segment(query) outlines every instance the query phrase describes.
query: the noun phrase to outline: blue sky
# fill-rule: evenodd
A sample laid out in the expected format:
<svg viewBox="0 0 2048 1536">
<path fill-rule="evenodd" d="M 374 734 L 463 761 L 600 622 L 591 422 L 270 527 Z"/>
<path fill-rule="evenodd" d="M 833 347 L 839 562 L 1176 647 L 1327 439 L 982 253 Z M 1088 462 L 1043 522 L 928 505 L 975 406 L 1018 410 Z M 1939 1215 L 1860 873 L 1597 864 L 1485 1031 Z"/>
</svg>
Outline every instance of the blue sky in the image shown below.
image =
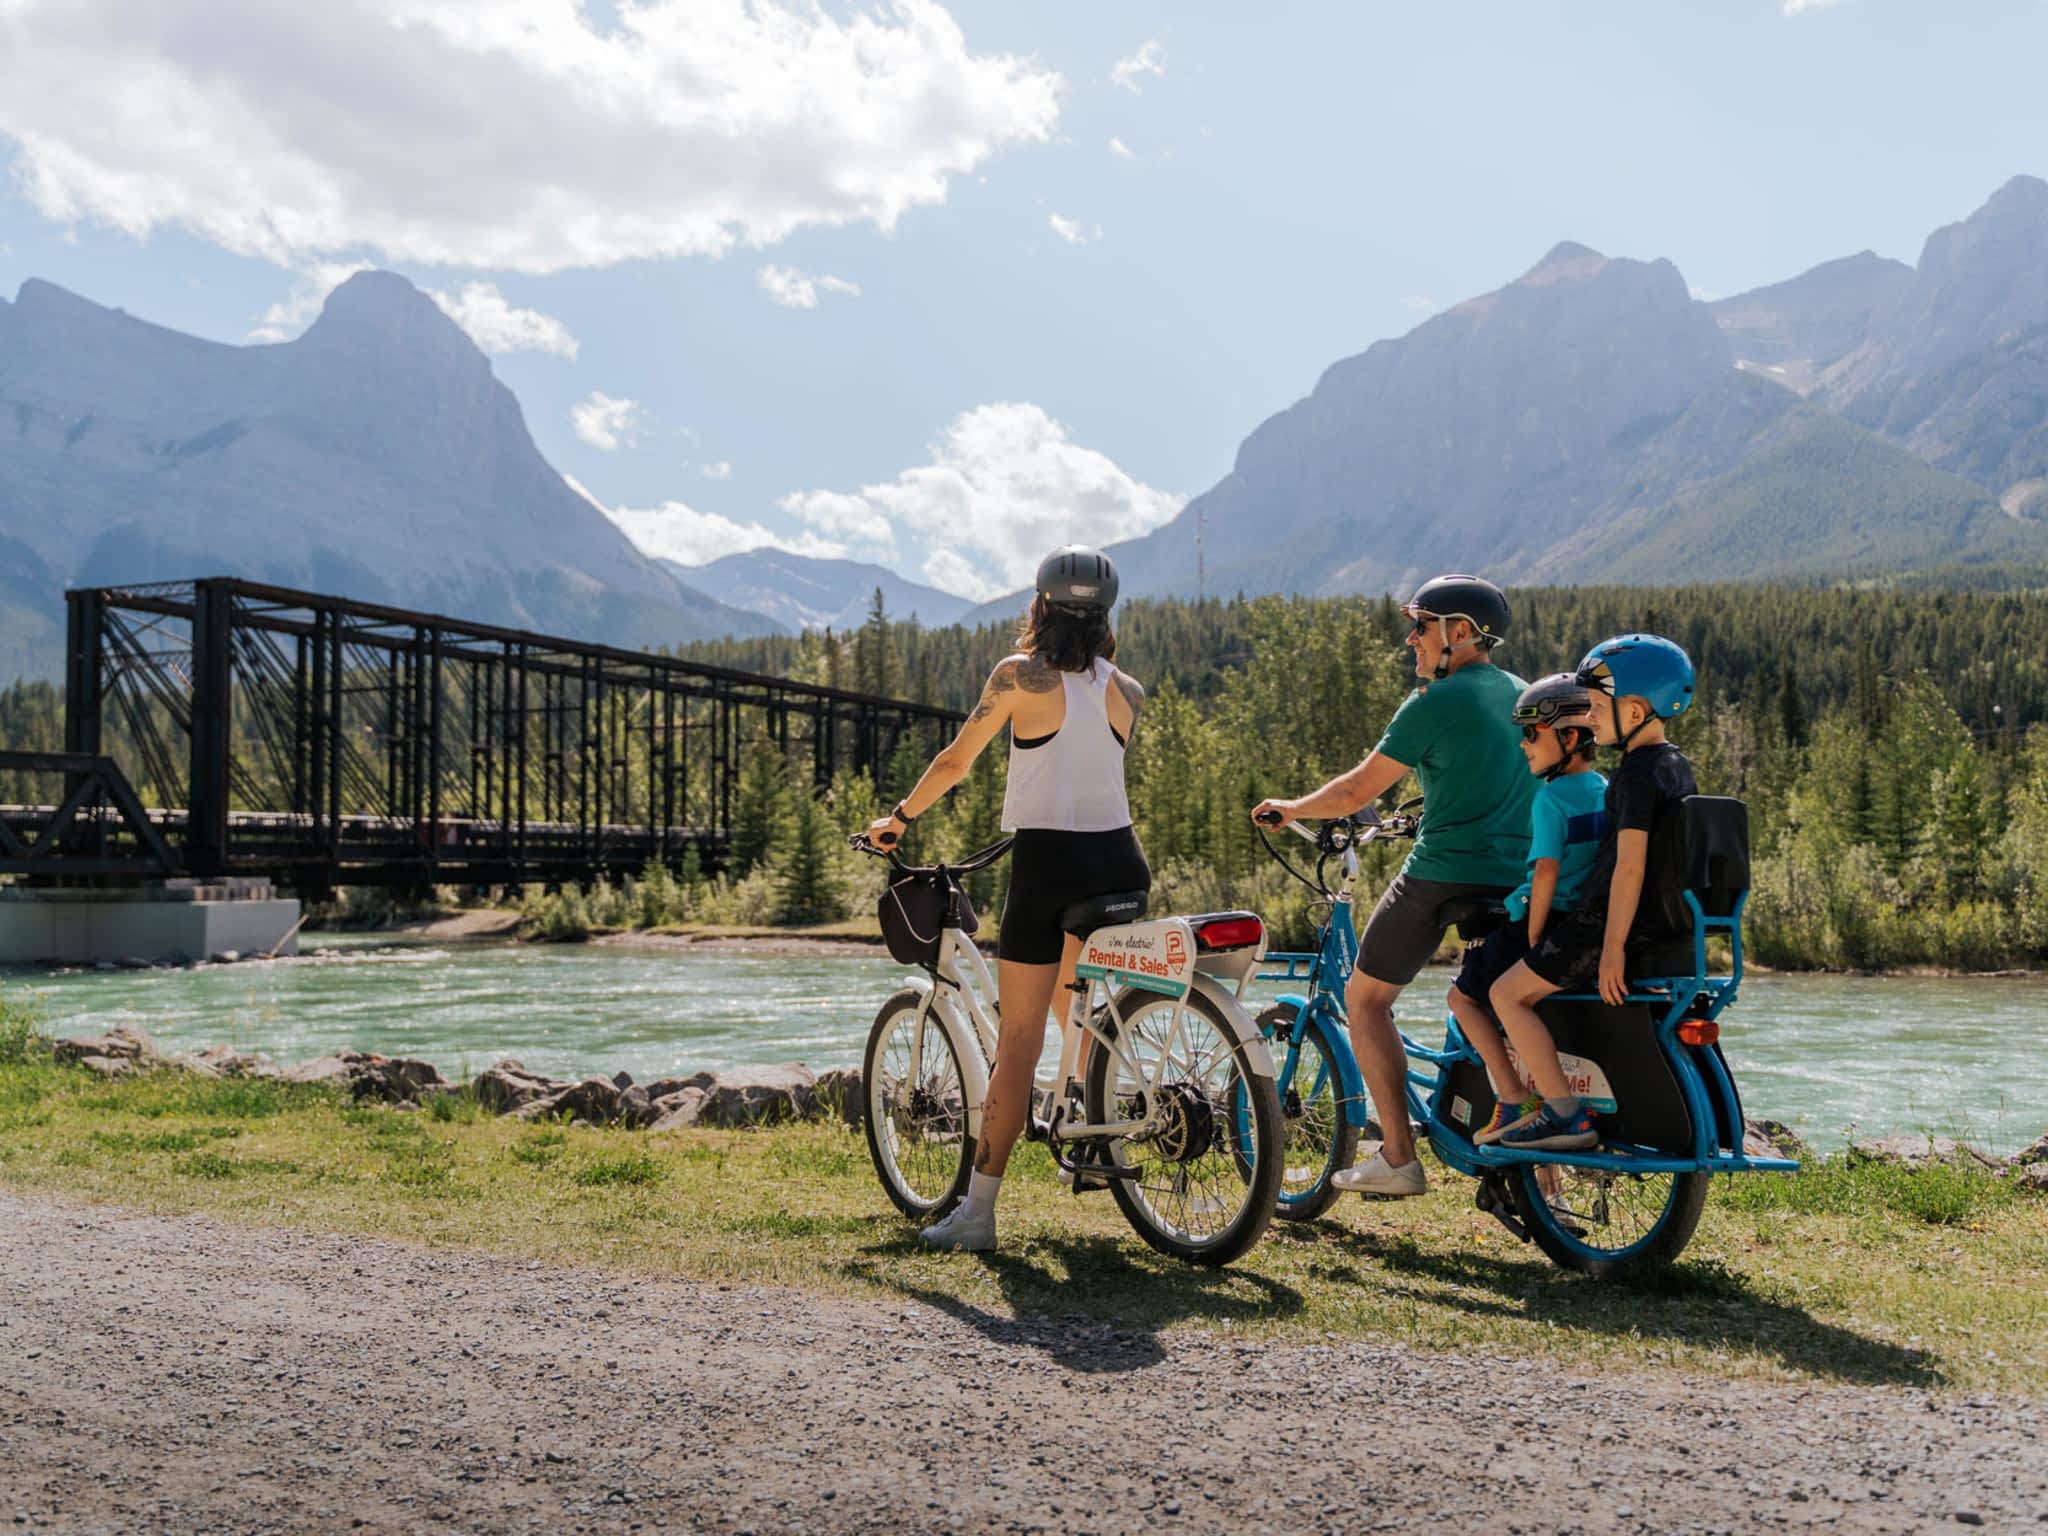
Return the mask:
<svg viewBox="0 0 2048 1536">
<path fill-rule="evenodd" d="M 1929 230 L 1965 216 L 2014 173 L 2048 174 L 2048 3 L 1998 0 L 1964 6 L 1896 0 L 1167 4 L 1146 0 L 919 0 L 823 8 L 723 0 L 297 0 L 0 0 L 0 295 L 37 275 L 146 318 L 227 342 L 296 335 L 331 282 L 357 264 L 385 265 L 439 294 L 494 356 L 546 455 L 653 551 L 705 557 L 758 540 L 870 557 L 972 596 L 1009 589 L 1049 541 L 1110 541 L 1156 524 L 1227 471 L 1239 440 L 1340 358 L 1514 276 L 1567 237 L 1617 255 L 1671 257 L 1702 294 L 1731 294 L 1864 248 L 1912 261 Z"/>
</svg>

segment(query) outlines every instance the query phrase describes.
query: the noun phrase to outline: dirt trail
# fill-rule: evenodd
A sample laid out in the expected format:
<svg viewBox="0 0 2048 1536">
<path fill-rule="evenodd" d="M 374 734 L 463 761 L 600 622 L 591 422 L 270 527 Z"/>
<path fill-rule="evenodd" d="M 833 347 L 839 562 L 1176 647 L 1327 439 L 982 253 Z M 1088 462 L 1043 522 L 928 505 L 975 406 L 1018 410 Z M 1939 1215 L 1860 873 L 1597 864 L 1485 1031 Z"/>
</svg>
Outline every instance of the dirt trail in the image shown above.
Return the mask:
<svg viewBox="0 0 2048 1536">
<path fill-rule="evenodd" d="M 1282 1346 L 989 1315 L 955 1305 L 821 1298 L 793 1291 L 629 1279 L 487 1256 L 132 1213 L 0 1191 L 0 1528 L 95 1531 L 556 1530 L 1268 1531 L 1915 1531 L 1980 1522 L 1988 1529 L 2048 1532 L 2048 1440 L 2036 1405 L 1884 1389 L 1716 1384 L 1661 1374 L 1567 1375 L 1549 1368 L 1374 1345 Z"/>
</svg>

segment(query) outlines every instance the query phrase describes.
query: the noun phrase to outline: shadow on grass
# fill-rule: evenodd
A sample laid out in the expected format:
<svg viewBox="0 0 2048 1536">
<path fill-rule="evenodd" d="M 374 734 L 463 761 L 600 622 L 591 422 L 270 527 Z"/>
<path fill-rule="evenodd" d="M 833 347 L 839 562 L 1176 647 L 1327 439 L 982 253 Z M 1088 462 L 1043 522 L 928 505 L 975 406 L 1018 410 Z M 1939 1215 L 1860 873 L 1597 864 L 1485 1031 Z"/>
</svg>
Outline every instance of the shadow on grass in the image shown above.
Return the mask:
<svg viewBox="0 0 2048 1536">
<path fill-rule="evenodd" d="M 972 1256 L 998 1288 L 1015 1317 L 989 1311 L 944 1290 L 912 1283 L 900 1274 L 896 1261 L 907 1253 L 926 1253 L 914 1238 L 870 1245 L 842 1266 L 845 1273 L 945 1313 L 999 1344 L 1040 1350 L 1066 1368 L 1086 1373 L 1143 1370 L 1165 1358 L 1158 1333 L 1180 1323 L 1252 1322 L 1287 1317 L 1301 1310 L 1304 1298 L 1287 1284 L 1245 1270 L 1196 1268 L 1134 1249 L 1128 1236 L 1037 1237 L 1019 1250 Z"/>
<path fill-rule="evenodd" d="M 1682 1260 L 1631 1279 L 1596 1282 L 1557 1269 L 1531 1247 L 1528 1259 L 1505 1259 L 1479 1251 L 1433 1251 L 1403 1235 L 1360 1231 L 1333 1223 L 1318 1223 L 1314 1230 L 1334 1250 L 1371 1263 L 1387 1275 L 1456 1289 L 1417 1297 L 1444 1307 L 1544 1324 L 1583 1333 L 1666 1340 L 1716 1352 L 1755 1351 L 1815 1377 L 1855 1383 L 1940 1387 L 1948 1380 L 1938 1364 L 1920 1352 L 1893 1345 L 1817 1319 L 1771 1287 L 1710 1260 Z M 1372 1274 L 1345 1266 L 1346 1277 L 1372 1284 Z"/>
</svg>

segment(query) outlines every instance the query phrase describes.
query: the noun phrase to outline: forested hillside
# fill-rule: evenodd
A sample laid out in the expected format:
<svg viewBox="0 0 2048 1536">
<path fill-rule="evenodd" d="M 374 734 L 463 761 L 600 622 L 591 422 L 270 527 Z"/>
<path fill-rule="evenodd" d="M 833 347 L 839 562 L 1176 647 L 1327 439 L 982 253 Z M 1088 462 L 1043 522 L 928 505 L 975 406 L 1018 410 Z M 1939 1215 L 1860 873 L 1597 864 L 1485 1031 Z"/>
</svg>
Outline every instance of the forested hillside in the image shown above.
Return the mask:
<svg viewBox="0 0 2048 1536">
<path fill-rule="evenodd" d="M 1984 573 L 1981 592 L 1709 586 L 1670 589 L 1574 588 L 1514 592 L 1515 636 L 1499 660 L 1525 677 L 1568 667 L 1603 635 L 1641 627 L 1678 638 L 1701 664 L 1701 703 L 1675 733 L 1696 762 L 1703 788 L 1749 801 L 1758 860 L 1749 932 L 1756 958 L 1778 965 L 1983 967 L 2048 963 L 2048 596 L 2037 573 Z M 1313 920 L 1302 888 L 1288 884 L 1260 849 L 1246 813 L 1261 796 L 1299 794 L 1358 759 L 1411 684 L 1392 601 L 1268 599 L 1134 604 L 1119 612 L 1120 658 L 1152 691 L 1130 759 L 1135 815 L 1170 906 L 1252 905 L 1295 941 Z M 872 624 L 857 634 L 703 648 L 724 661 L 912 695 L 965 709 L 1009 639 L 1003 627 L 933 631 Z M 1001 753 L 918 830 L 928 852 L 958 853 L 995 835 Z M 852 829 L 867 809 L 840 796 L 833 816 Z M 1390 875 L 1397 854 L 1381 854 L 1374 880 Z"/>
</svg>

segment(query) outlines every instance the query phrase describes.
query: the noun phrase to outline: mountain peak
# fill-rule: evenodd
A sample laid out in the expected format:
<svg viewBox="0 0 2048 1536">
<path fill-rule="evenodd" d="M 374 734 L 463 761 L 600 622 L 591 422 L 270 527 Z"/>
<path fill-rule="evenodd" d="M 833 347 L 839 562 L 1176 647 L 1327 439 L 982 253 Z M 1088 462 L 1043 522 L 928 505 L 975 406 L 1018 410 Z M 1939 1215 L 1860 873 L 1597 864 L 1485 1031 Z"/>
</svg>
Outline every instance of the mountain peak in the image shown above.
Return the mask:
<svg viewBox="0 0 2048 1536">
<path fill-rule="evenodd" d="M 1607 259 L 1600 253 L 1582 244 L 1567 240 L 1558 243 L 1533 267 L 1518 280 L 1522 284 L 1538 285 L 1580 279 L 1594 275 L 1607 264 Z"/>
<path fill-rule="evenodd" d="M 489 366 L 468 335 L 429 296 L 404 277 L 387 271 L 365 270 L 348 278 L 329 293 L 320 315 L 301 340 L 316 345 L 342 343 L 399 349 L 409 354 L 426 352 L 443 361 L 459 359 Z"/>
</svg>

